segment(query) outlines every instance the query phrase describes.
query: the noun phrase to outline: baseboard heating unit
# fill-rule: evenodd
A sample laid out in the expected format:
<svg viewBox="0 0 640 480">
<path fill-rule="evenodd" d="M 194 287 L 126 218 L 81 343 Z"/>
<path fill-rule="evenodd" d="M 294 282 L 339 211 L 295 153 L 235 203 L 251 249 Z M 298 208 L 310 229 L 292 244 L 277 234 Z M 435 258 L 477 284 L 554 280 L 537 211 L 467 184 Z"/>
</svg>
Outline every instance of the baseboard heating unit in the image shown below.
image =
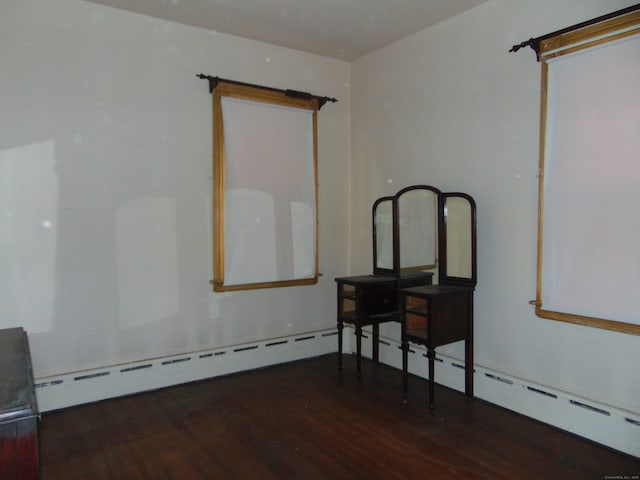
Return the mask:
<svg viewBox="0 0 640 480">
<path fill-rule="evenodd" d="M 618 408 L 560 390 L 495 371 L 476 364 L 474 368 L 474 396 L 481 399 L 595 442 L 640 458 L 640 413 Z M 435 364 L 435 378 L 437 383 L 464 393 L 464 360 L 455 359 L 438 353 Z M 400 342 L 396 339 L 380 336 L 379 359 L 383 363 L 401 370 L 402 366 Z M 428 379 L 426 350 L 421 346 L 411 344 L 408 367 L 410 373 Z M 371 352 L 371 334 L 365 333 L 362 344 L 362 352 Z M 420 399 L 426 401 L 427 390 L 423 392 L 409 392 L 410 397 L 421 395 Z"/>
<path fill-rule="evenodd" d="M 163 357 L 54 376 L 35 379 L 36 394 L 40 411 L 44 412 L 116 397 L 239 372 L 331 353 L 337 351 L 337 333 L 334 329 L 281 337 L 250 343 Z"/>
</svg>

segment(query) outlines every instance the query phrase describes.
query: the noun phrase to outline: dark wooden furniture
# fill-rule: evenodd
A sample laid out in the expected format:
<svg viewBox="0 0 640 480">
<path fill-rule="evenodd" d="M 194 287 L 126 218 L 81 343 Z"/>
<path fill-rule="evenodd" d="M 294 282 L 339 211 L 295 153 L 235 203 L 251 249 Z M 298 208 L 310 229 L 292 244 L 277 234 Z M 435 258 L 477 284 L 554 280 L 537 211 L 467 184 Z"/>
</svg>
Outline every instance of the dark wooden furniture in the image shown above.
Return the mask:
<svg viewBox="0 0 640 480">
<path fill-rule="evenodd" d="M 378 362 L 379 323 L 397 321 L 401 323 L 401 344 L 403 364 L 403 401 L 407 402 L 408 356 L 410 342 L 426 346 L 429 363 L 429 405 L 434 408 L 434 364 L 436 347 L 459 341 L 465 340 L 465 391 L 468 397 L 473 397 L 473 294 L 477 279 L 476 220 L 476 205 L 472 197 L 465 193 L 455 192 L 444 193 L 430 185 L 413 185 L 399 190 L 395 195 L 382 197 L 375 201 L 372 208 L 373 244 L 373 275 L 337 278 L 339 358 L 338 367 L 342 370 L 342 347 L 344 322 L 354 324 L 356 332 L 357 377 L 361 377 L 361 346 L 362 326 L 373 325 L 373 361 Z M 433 275 L 437 273 L 437 285 L 433 285 Z"/>
<path fill-rule="evenodd" d="M 468 397 L 473 397 L 473 374 L 474 370 L 473 353 L 473 296 L 477 278 L 476 241 L 476 205 L 472 197 L 463 193 L 439 193 L 438 220 L 438 255 L 440 260 L 438 271 L 438 285 L 400 289 L 400 301 L 402 324 L 401 330 L 402 334 L 401 343 L 403 362 L 403 399 L 406 404 L 408 393 L 408 360 L 409 342 L 424 345 L 427 349 L 429 384 L 429 407 L 434 409 L 435 347 L 465 340 L 465 392 Z M 422 187 L 408 187 L 412 189 Z"/>
<path fill-rule="evenodd" d="M 38 470 L 37 407 L 32 375 L 31 363 L 27 336 L 22 328 L 0 329 L 0 480 L 25 480 L 38 478 Z"/>
<path fill-rule="evenodd" d="M 403 400 L 407 402 L 408 355 L 409 343 L 425 344 L 429 361 L 429 380 L 430 408 L 434 407 L 434 364 L 436 347 L 465 340 L 465 391 L 468 396 L 473 396 L 473 294 L 477 278 L 476 243 L 476 208 L 474 199 L 467 194 L 458 192 L 444 193 L 430 185 L 413 185 L 402 189 L 392 196 L 381 197 L 374 202 L 372 210 L 373 240 L 373 275 L 337 278 L 338 320 L 339 345 L 338 366 L 342 370 L 342 336 L 345 322 L 355 325 L 356 335 L 357 376 L 361 377 L 361 339 L 363 326 L 373 325 L 373 361 L 378 362 L 379 323 L 396 321 L 401 323 L 401 346 L 403 353 Z M 433 274 L 437 272 L 437 285 L 433 285 Z"/>
<path fill-rule="evenodd" d="M 429 371 L 429 407 L 434 409 L 435 347 L 463 340 L 465 341 L 465 392 L 468 397 L 473 397 L 473 287 L 469 286 L 449 285 L 431 285 L 404 289 L 400 291 L 402 300 L 401 305 L 403 319 L 402 330 L 403 398 L 405 402 L 407 398 L 408 370 L 408 358 L 409 342 L 425 345 L 427 349 Z"/>
<path fill-rule="evenodd" d="M 379 342 L 379 324 L 390 321 L 400 321 L 398 299 L 398 284 L 395 276 L 381 275 L 373 275 L 355 276 L 336 278 L 338 303 L 337 307 L 338 349 L 338 368 L 342 371 L 342 352 L 344 323 L 352 324 L 355 328 L 356 338 L 357 376 L 361 378 L 361 347 L 362 327 L 371 325 L 373 329 L 373 347 L 372 358 L 374 362 L 378 362 Z M 414 272 L 401 275 L 400 282 L 400 288 L 431 284 L 433 274 L 429 272 Z"/>
</svg>

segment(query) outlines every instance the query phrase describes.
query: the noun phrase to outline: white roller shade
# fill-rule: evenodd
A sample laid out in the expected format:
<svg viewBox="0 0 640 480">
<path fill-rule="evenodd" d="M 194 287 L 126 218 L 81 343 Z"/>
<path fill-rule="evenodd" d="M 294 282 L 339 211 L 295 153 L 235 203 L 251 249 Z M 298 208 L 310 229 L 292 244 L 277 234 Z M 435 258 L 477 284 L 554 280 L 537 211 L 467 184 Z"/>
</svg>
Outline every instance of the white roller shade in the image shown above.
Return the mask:
<svg viewBox="0 0 640 480">
<path fill-rule="evenodd" d="M 541 270 L 538 302 L 543 310 L 640 325 L 640 161 L 640 33 L 624 38 L 546 60 L 546 125 L 544 141 L 544 180 L 541 186 L 543 209 L 541 213 Z"/>
</svg>

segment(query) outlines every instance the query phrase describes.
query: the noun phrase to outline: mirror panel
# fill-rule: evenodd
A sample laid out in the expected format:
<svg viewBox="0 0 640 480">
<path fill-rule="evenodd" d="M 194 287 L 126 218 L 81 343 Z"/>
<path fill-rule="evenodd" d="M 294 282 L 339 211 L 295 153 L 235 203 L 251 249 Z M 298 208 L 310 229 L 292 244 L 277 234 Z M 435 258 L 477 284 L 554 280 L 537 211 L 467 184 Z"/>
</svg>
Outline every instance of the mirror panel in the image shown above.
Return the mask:
<svg viewBox="0 0 640 480">
<path fill-rule="evenodd" d="M 375 201 L 372 209 L 373 223 L 373 242 L 374 270 L 375 274 L 385 274 L 393 273 L 393 197 L 383 197 Z"/>
<path fill-rule="evenodd" d="M 400 270 L 423 270 L 435 268 L 438 262 L 437 255 L 438 239 L 438 205 L 439 191 L 425 186 L 418 186 L 405 188 L 397 194 L 398 227 L 400 258 Z"/>
<path fill-rule="evenodd" d="M 476 286 L 476 206 L 472 197 L 464 193 L 443 193 L 434 187 L 426 185 L 414 185 L 401 190 L 393 196 L 383 197 L 375 201 L 372 210 L 373 234 L 373 256 L 374 274 L 389 275 L 401 274 L 405 272 L 431 270 L 438 280 L 433 283 Z"/>
<path fill-rule="evenodd" d="M 447 283 L 468 284 L 475 285 L 476 281 L 475 203 L 470 196 L 460 193 L 448 193 L 443 195 L 444 199 L 443 210 L 443 240 L 445 244 L 443 250 L 443 260 L 441 264 L 441 283 Z"/>
</svg>

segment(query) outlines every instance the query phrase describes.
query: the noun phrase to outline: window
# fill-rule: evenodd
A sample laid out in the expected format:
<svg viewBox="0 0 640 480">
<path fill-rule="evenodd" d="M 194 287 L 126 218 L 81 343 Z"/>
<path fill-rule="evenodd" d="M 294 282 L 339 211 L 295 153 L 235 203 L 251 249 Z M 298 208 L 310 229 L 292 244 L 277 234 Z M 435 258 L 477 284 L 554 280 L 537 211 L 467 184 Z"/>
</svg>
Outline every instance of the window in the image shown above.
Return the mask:
<svg viewBox="0 0 640 480">
<path fill-rule="evenodd" d="M 317 122 L 318 98 L 308 95 L 289 96 L 286 92 L 234 83 L 219 82 L 213 92 L 214 135 L 213 191 L 214 195 L 214 291 L 224 291 L 311 284 L 316 283 L 318 274 L 317 239 Z"/>
<path fill-rule="evenodd" d="M 640 156 L 640 12 L 636 11 L 565 33 L 547 37 L 539 43 L 539 51 L 542 68 L 541 133 L 540 157 L 538 267 L 536 314 L 542 317 L 640 335 L 640 250 L 637 240 L 640 235 Z"/>
</svg>

